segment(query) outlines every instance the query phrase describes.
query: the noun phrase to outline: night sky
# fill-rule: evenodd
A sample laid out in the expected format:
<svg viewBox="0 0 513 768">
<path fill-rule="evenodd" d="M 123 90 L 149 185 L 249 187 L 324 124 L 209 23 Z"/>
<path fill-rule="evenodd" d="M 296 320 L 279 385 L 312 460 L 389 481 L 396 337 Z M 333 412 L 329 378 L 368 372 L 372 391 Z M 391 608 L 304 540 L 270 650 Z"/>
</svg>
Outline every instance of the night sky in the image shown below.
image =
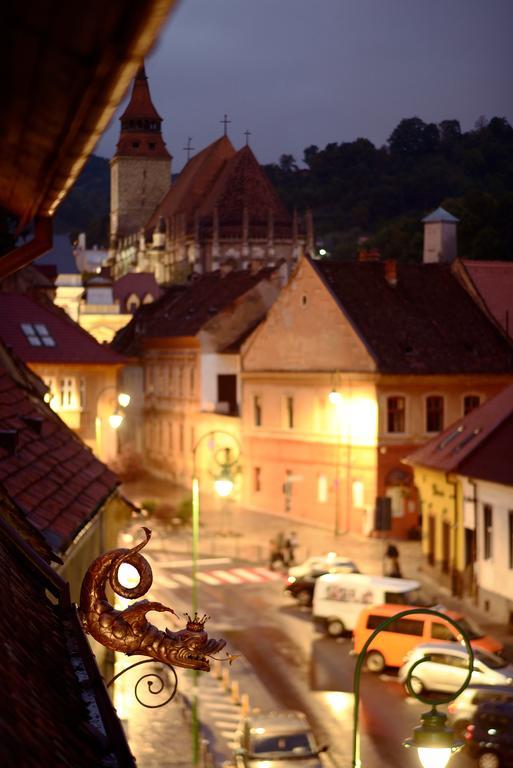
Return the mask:
<svg viewBox="0 0 513 768">
<path fill-rule="evenodd" d="M 164 121 L 163 131 L 166 144 L 174 156 L 173 171 L 181 170 L 186 157 L 185 148 L 189 135 L 197 151 L 222 134 L 221 120 L 225 111 L 232 122 L 227 131 L 236 148 L 244 145 L 244 131 L 251 130 L 250 144 L 261 163 L 276 162 L 282 153 L 291 153 L 300 161 L 305 147 L 315 144 L 322 148 L 329 142 L 352 141 L 361 135 L 382 146 L 401 118 L 417 116 L 427 122 L 458 118 L 464 131 L 472 128 L 478 116 L 505 116 L 513 125 L 513 0 L 303 0 L 183 0 L 169 19 L 146 65 L 153 99 Z M 120 107 L 112 124 L 99 143 L 95 154 L 111 157 L 118 136 Z"/>
</svg>

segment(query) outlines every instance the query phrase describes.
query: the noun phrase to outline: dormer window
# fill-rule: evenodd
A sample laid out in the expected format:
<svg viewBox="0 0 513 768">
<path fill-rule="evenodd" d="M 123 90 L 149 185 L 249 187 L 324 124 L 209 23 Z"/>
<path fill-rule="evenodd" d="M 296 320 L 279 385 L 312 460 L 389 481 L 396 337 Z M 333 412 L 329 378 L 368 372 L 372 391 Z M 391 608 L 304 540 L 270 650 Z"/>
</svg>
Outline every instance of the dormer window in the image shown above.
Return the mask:
<svg viewBox="0 0 513 768">
<path fill-rule="evenodd" d="M 21 327 L 27 339 L 31 346 L 35 346 L 42 347 L 40 346 L 52 347 L 56 346 L 56 342 L 50 334 L 45 324 L 22 323 Z"/>
</svg>

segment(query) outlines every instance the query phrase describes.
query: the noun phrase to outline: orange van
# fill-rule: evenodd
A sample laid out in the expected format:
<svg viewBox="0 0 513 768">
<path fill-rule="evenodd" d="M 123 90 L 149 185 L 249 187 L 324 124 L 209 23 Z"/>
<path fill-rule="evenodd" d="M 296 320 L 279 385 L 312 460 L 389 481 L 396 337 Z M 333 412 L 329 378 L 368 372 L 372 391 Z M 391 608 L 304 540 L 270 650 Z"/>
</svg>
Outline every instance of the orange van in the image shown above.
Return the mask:
<svg viewBox="0 0 513 768">
<path fill-rule="evenodd" d="M 386 666 L 400 667 L 409 651 L 421 643 L 434 642 L 461 641 L 461 637 L 449 623 L 429 614 L 424 615 L 420 613 L 399 619 L 393 622 L 373 640 L 367 652 L 366 665 L 370 671 L 380 673 Z M 353 634 L 353 654 L 359 654 L 374 630 L 386 619 L 406 609 L 406 607 L 395 604 L 384 604 L 376 606 L 369 606 L 360 612 Z M 473 647 L 481 648 L 493 653 L 501 653 L 504 645 L 490 636 L 486 636 L 473 624 L 464 618 L 462 614 L 439 607 L 433 609 L 444 613 L 459 625 L 469 639 Z M 409 606 L 410 610 L 417 606 Z"/>
</svg>

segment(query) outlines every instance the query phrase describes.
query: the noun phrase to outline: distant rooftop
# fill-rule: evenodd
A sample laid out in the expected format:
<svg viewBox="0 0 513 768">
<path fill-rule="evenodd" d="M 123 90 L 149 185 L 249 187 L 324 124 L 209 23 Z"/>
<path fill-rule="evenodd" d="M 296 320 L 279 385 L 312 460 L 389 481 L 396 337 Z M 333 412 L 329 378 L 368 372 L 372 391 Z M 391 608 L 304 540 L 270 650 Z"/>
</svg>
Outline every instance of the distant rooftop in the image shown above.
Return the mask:
<svg viewBox="0 0 513 768">
<path fill-rule="evenodd" d="M 78 270 L 73 253 L 73 247 L 67 235 L 55 235 L 53 239 L 53 246 L 52 250 L 36 259 L 34 265 L 55 265 L 58 274 L 77 274 Z"/>
<path fill-rule="evenodd" d="M 460 219 L 458 219 L 441 207 L 439 207 L 426 217 L 422 219 L 422 223 L 446 222 L 451 223 L 458 223 Z"/>
</svg>

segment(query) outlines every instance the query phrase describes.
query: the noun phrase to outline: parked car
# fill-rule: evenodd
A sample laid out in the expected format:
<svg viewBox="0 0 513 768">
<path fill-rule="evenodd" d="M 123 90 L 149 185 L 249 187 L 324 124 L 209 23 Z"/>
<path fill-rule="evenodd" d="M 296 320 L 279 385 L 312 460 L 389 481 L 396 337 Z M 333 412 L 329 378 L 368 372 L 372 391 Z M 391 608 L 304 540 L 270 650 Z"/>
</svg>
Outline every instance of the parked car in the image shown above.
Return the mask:
<svg viewBox="0 0 513 768">
<path fill-rule="evenodd" d="M 235 764 L 237 768 L 291 768 L 320 768 L 324 765 L 322 753 L 328 749 L 327 745 L 318 746 L 305 715 L 297 711 L 279 711 L 266 713 L 255 713 L 247 716 L 241 722 L 235 736 L 237 746 L 234 752 Z"/>
<path fill-rule="evenodd" d="M 296 599 L 300 605 L 307 606 L 311 606 L 312 604 L 315 582 L 317 578 L 328 573 L 359 573 L 357 566 L 350 558 L 338 555 L 333 552 L 331 552 L 326 555 L 320 556 L 313 556 L 309 558 L 300 565 L 289 568 L 287 582 L 285 589 L 290 595 Z"/>
<path fill-rule="evenodd" d="M 405 606 L 418 604 L 420 583 L 416 581 L 399 578 L 366 575 L 357 573 L 331 573 L 319 577 L 315 583 L 313 599 L 313 619 L 317 629 L 335 638 L 354 630 L 357 620 L 362 609 L 370 605 L 385 603 L 395 603 Z"/>
<path fill-rule="evenodd" d="M 469 753 L 477 762 L 478 768 L 511 768 L 513 764 L 513 705 L 509 702 L 493 702 L 487 701 L 479 705 L 472 722 L 467 727 L 465 733 L 465 742 Z"/>
<path fill-rule="evenodd" d="M 366 666 L 371 672 L 380 673 L 386 667 L 400 667 L 406 655 L 420 643 L 444 641 L 459 642 L 461 637 L 452 625 L 440 618 L 428 614 L 424 615 L 420 613 L 408 616 L 394 621 L 378 634 L 369 647 L 366 657 Z M 354 653 L 359 654 L 375 629 L 384 621 L 407 608 L 418 608 L 420 612 L 423 606 L 400 606 L 396 604 L 385 604 L 366 607 L 360 613 L 353 634 L 353 645 Z M 448 610 L 441 606 L 436 606 L 437 610 L 444 613 L 459 625 L 469 639 L 473 647 L 496 653 L 503 651 L 503 645 L 493 637 L 485 635 L 475 626 L 465 619 L 461 613 Z"/>
<path fill-rule="evenodd" d="M 468 673 L 469 658 L 465 648 L 459 643 L 425 643 L 419 645 L 406 656 L 404 663 L 399 670 L 398 677 L 400 682 L 404 684 L 407 691 L 406 684 L 407 675 L 413 664 L 423 657 L 427 659 L 415 668 L 411 681 L 412 690 L 419 695 L 424 690 L 455 692 L 462 685 Z M 474 649 L 474 669 L 470 682 L 491 685 L 513 685 L 513 665 L 501 657 L 479 649 Z"/>
<path fill-rule="evenodd" d="M 449 722 L 455 733 L 459 736 L 463 735 L 467 726 L 471 723 L 478 708 L 482 704 L 486 702 L 497 703 L 511 703 L 513 706 L 513 686 L 509 685 L 487 685 L 479 683 L 469 685 L 448 707 L 448 714 Z"/>
</svg>

